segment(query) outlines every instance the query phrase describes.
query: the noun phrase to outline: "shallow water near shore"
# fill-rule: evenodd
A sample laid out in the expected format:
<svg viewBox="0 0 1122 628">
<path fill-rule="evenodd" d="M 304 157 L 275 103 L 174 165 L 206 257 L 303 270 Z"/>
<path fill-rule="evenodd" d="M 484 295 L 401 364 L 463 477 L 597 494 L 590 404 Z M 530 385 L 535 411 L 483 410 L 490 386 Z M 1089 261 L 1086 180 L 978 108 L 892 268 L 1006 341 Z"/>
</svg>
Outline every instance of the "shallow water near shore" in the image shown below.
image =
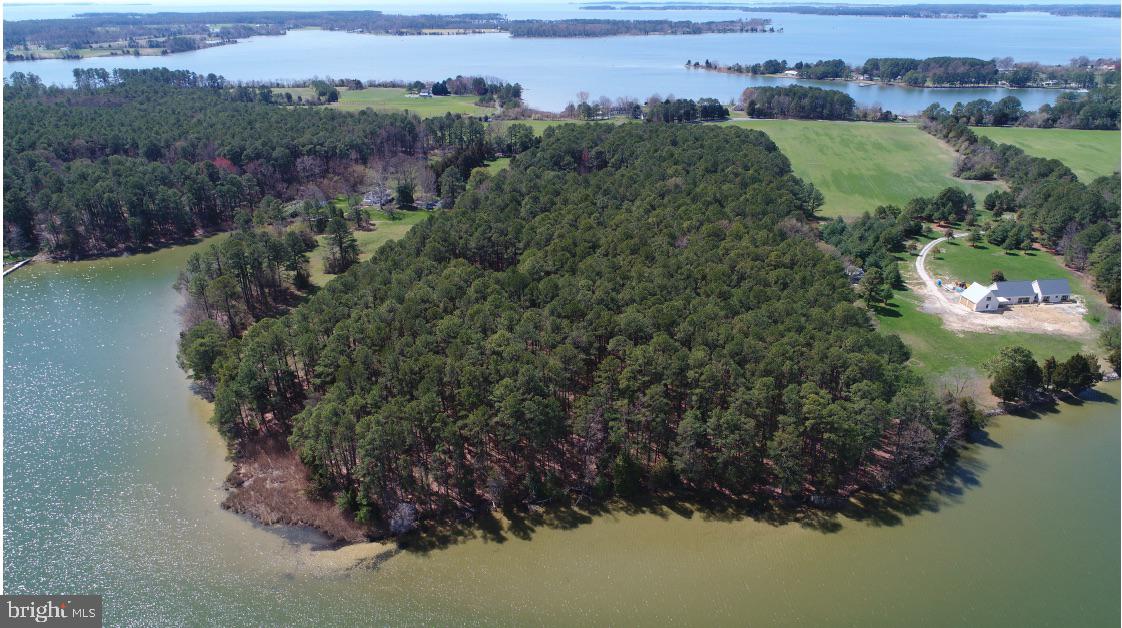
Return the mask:
<svg viewBox="0 0 1122 628">
<path fill-rule="evenodd" d="M 1119 383 L 1103 384 L 1081 405 L 1061 405 L 1058 412 L 996 419 L 983 443 L 968 449 L 928 495 L 876 502 L 855 517 L 837 516 L 813 526 L 708 514 L 687 508 L 618 510 L 592 516 L 575 513 L 556 526 L 522 524 L 422 553 L 374 543 L 325 550 L 318 536 L 297 530 L 279 534 L 219 508 L 229 464 L 222 441 L 206 422 L 209 406 L 192 395 L 175 362 L 178 296 L 171 285 L 192 246 L 152 254 L 69 264 L 34 263 L 4 279 L 5 568 L 8 593 L 103 593 L 107 625 L 219 624 L 223 625 L 506 624 L 860 625 L 1113 626 L 1119 621 Z"/>
</svg>

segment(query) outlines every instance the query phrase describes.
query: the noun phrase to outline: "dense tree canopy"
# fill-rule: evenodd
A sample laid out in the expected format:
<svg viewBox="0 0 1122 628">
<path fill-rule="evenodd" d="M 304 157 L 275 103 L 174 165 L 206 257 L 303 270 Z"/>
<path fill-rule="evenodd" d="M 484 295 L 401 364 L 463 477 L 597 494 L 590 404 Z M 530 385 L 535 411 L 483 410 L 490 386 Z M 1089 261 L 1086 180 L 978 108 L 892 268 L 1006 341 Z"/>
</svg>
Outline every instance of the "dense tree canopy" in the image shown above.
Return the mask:
<svg viewBox="0 0 1122 628">
<path fill-rule="evenodd" d="M 383 522 L 404 503 L 428 517 L 441 511 L 572 493 L 630 495 L 650 487 L 674 485 L 739 492 L 774 486 L 789 495 L 835 495 L 862 483 L 876 460 L 892 478 L 930 462 L 952 432 L 944 407 L 903 364 L 909 355 L 899 339 L 874 332 L 837 261 L 819 250 L 806 224 L 822 198 L 792 174 L 789 162 L 763 133 L 743 129 L 679 125 L 571 125 L 548 130 L 541 145 L 519 156 L 508 171 L 467 186 L 452 211 L 438 214 L 335 280 L 288 316 L 258 322 L 241 338 L 218 380 L 215 421 L 235 441 L 266 432 L 286 433 L 322 488 L 346 495 L 360 521 Z"/>
<path fill-rule="evenodd" d="M 745 89 L 741 97 L 741 104 L 749 117 L 842 120 L 854 118 L 855 100 L 842 91 L 794 85 L 785 87 L 750 87 Z"/>
<path fill-rule="evenodd" d="M 272 105 L 270 90 L 227 87 L 221 77 L 160 69 L 140 71 L 89 71 L 74 89 L 47 88 L 29 75 L 13 76 L 4 97 L 4 211 L 5 243 L 12 250 L 40 249 L 71 257 L 133 249 L 186 238 L 197 232 L 228 228 L 238 210 L 251 211 L 269 194 L 283 201 L 306 200 L 322 206 L 325 193 L 349 193 L 364 185 L 367 164 L 403 157 L 420 161 L 424 153 L 442 148 L 457 149 L 483 137 L 482 123 L 457 116 L 427 119 L 399 113 L 321 111 Z"/>
<path fill-rule="evenodd" d="M 984 99 L 956 103 L 949 112 L 933 104 L 926 112 L 927 117 L 946 116 L 964 124 L 974 126 L 1006 126 L 1011 125 L 1042 128 L 1066 128 L 1107 130 L 1118 129 L 1120 112 L 1119 87 L 1116 79 L 1114 83 L 1097 87 L 1085 93 L 1063 92 L 1058 95 L 1055 104 L 1044 104 L 1036 112 L 1024 110 L 1019 99 L 1011 95 L 994 102 Z"/>
</svg>

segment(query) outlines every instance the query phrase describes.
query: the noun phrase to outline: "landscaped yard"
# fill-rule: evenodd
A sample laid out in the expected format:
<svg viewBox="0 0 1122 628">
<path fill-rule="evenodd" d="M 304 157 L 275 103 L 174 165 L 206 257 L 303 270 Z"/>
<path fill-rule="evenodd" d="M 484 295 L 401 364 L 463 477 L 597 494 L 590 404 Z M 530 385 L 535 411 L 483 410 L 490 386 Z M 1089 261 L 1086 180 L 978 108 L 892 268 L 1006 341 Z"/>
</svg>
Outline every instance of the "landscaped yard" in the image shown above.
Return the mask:
<svg viewBox="0 0 1122 628">
<path fill-rule="evenodd" d="M 1111 174 L 1119 169 L 1122 150 L 1120 131 L 1105 131 L 1062 129 L 1042 129 L 1011 127 L 973 127 L 976 133 L 999 142 L 1018 146 L 1033 156 L 1058 159 L 1074 171 L 1080 179 L 1088 182 L 1094 178 Z"/>
<path fill-rule="evenodd" d="M 365 261 L 380 247 L 388 241 L 400 239 L 415 225 L 431 216 L 431 211 L 396 211 L 393 219 L 378 210 L 372 209 L 367 211 L 375 228 L 368 231 L 355 231 L 354 234 L 360 248 L 360 261 Z M 311 282 L 322 287 L 335 276 L 324 273 L 323 259 L 327 251 L 326 236 L 318 236 L 319 246 L 309 253 Z"/>
<path fill-rule="evenodd" d="M 471 96 L 443 96 L 428 98 L 410 97 L 404 88 L 367 88 L 360 90 L 351 90 L 339 87 L 340 100 L 329 107 L 347 111 L 355 111 L 369 108 L 380 111 L 395 111 L 408 110 L 422 117 L 437 117 L 449 112 L 481 116 L 495 113 L 492 108 L 479 107 L 474 104 L 476 99 Z M 282 95 L 286 92 L 291 93 L 293 97 L 300 96 L 306 99 L 314 98 L 314 90 L 310 88 L 276 88 L 273 93 Z"/>
<path fill-rule="evenodd" d="M 820 213 L 825 216 L 853 217 L 884 204 L 904 205 L 911 197 L 932 195 L 949 186 L 956 186 L 973 193 L 979 207 L 985 195 L 1002 184 L 964 181 L 951 176 L 955 155 L 948 146 L 910 124 L 902 124 L 785 120 L 737 120 L 729 123 L 766 132 L 790 160 L 796 174 L 814 183 L 825 197 L 825 204 Z"/>
</svg>

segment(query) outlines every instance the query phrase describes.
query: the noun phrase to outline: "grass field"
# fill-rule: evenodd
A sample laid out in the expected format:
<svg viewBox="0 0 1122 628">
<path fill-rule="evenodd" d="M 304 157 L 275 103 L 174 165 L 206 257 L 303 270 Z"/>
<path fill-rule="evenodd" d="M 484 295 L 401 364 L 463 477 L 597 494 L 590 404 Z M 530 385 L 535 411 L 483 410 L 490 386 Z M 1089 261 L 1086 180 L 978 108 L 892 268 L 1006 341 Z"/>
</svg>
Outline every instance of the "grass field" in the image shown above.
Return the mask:
<svg viewBox="0 0 1122 628">
<path fill-rule="evenodd" d="M 1034 156 L 1058 159 L 1074 171 L 1080 179 L 1088 182 L 1097 177 L 1111 174 L 1119 169 L 1122 152 L 1122 134 L 1118 131 L 1104 131 L 1061 129 L 1042 129 L 1007 127 L 973 127 L 975 132 L 1001 143 L 1011 144 L 1021 148 L 1027 153 Z"/>
<path fill-rule="evenodd" d="M 368 231 L 354 231 L 360 250 L 360 261 L 365 261 L 380 247 L 387 242 L 401 238 L 415 225 L 429 217 L 432 212 L 422 211 L 403 211 L 395 212 L 393 220 L 378 210 L 369 210 L 369 214 L 376 229 Z M 327 249 L 325 245 L 326 236 L 319 236 L 319 245 L 309 254 L 311 280 L 314 285 L 322 286 L 335 276 L 324 273 L 324 259 Z"/>
<path fill-rule="evenodd" d="M 475 97 L 467 96 L 448 96 L 428 98 L 416 98 L 408 97 L 405 88 L 368 88 L 360 90 L 352 90 L 339 88 L 340 101 L 327 106 L 346 111 L 355 111 L 369 108 L 380 111 L 400 111 L 407 110 L 423 117 L 439 117 L 448 112 L 480 116 L 494 113 L 494 109 L 475 106 Z M 274 94 L 292 93 L 293 97 L 300 96 L 306 99 L 314 97 L 314 90 L 310 88 L 274 88 Z"/>
<path fill-rule="evenodd" d="M 983 366 L 1004 347 L 1016 344 L 1029 348 L 1040 362 L 1049 355 L 1064 359 L 1083 349 L 1083 342 L 1064 336 L 1026 333 L 969 333 L 957 334 L 946 329 L 938 316 L 922 312 L 918 308 L 918 296 L 909 291 L 896 292 L 887 307 L 878 308 L 877 317 L 879 327 L 883 332 L 898 334 L 912 352 L 912 363 L 923 376 L 934 383 L 953 371 L 961 371 L 980 382 L 986 378 Z"/>
<path fill-rule="evenodd" d="M 485 168 L 488 173 L 492 175 L 496 174 L 509 167 L 511 158 L 507 157 L 497 158 L 486 165 Z"/>
<path fill-rule="evenodd" d="M 1086 293 L 1080 282 L 1049 253 L 1037 250 L 1009 253 L 994 245 L 979 243 L 975 249 L 961 239 L 942 243 L 936 247 L 944 253 L 935 252 L 928 256 L 928 270 L 938 277 L 989 284 L 992 270 L 1002 270 L 1007 280 L 1028 280 L 1050 278 L 1067 278 L 1076 293 Z"/>
<path fill-rule="evenodd" d="M 821 215 L 853 217 L 884 204 L 904 205 L 912 197 L 932 195 L 949 186 L 956 186 L 974 194 L 979 206 L 985 195 L 1001 184 L 965 181 L 951 176 L 955 155 L 949 147 L 910 124 L 901 124 L 784 120 L 737 120 L 729 123 L 766 132 L 790 160 L 796 174 L 813 182 L 826 198 Z"/>
</svg>

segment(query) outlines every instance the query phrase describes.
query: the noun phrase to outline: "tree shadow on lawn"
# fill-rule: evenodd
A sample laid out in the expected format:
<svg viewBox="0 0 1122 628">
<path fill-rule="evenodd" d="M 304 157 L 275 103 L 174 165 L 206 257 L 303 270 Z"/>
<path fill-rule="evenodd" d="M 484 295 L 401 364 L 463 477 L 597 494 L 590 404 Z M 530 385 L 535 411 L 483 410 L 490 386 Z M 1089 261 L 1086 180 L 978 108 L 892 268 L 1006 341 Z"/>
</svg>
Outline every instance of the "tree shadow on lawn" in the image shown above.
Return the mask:
<svg viewBox="0 0 1122 628">
<path fill-rule="evenodd" d="M 839 508 L 818 508 L 802 504 L 788 504 L 769 495 L 738 496 L 666 492 L 630 500 L 583 501 L 535 508 L 503 507 L 500 517 L 490 510 L 454 523 L 426 527 L 397 540 L 402 551 L 425 554 L 473 540 L 501 543 L 514 539 L 530 541 L 539 529 L 570 530 L 592 523 L 598 517 L 620 518 L 651 514 L 665 520 L 674 518 L 731 523 L 748 519 L 776 527 L 794 525 L 825 534 L 838 533 L 847 524 L 862 524 L 880 527 L 901 525 L 907 517 L 937 512 L 943 507 L 961 502 L 967 491 L 980 485 L 979 477 L 986 465 L 970 452 L 972 445 L 968 444 L 960 451 L 951 452 L 943 462 L 899 489 L 883 492 L 862 491 L 853 496 Z M 1001 447 L 990 439 L 986 446 Z"/>
<path fill-rule="evenodd" d="M 899 310 L 899 305 L 891 302 L 883 304 L 876 304 L 871 307 L 876 316 L 891 318 L 898 318 L 902 317 L 902 313 Z"/>
</svg>

